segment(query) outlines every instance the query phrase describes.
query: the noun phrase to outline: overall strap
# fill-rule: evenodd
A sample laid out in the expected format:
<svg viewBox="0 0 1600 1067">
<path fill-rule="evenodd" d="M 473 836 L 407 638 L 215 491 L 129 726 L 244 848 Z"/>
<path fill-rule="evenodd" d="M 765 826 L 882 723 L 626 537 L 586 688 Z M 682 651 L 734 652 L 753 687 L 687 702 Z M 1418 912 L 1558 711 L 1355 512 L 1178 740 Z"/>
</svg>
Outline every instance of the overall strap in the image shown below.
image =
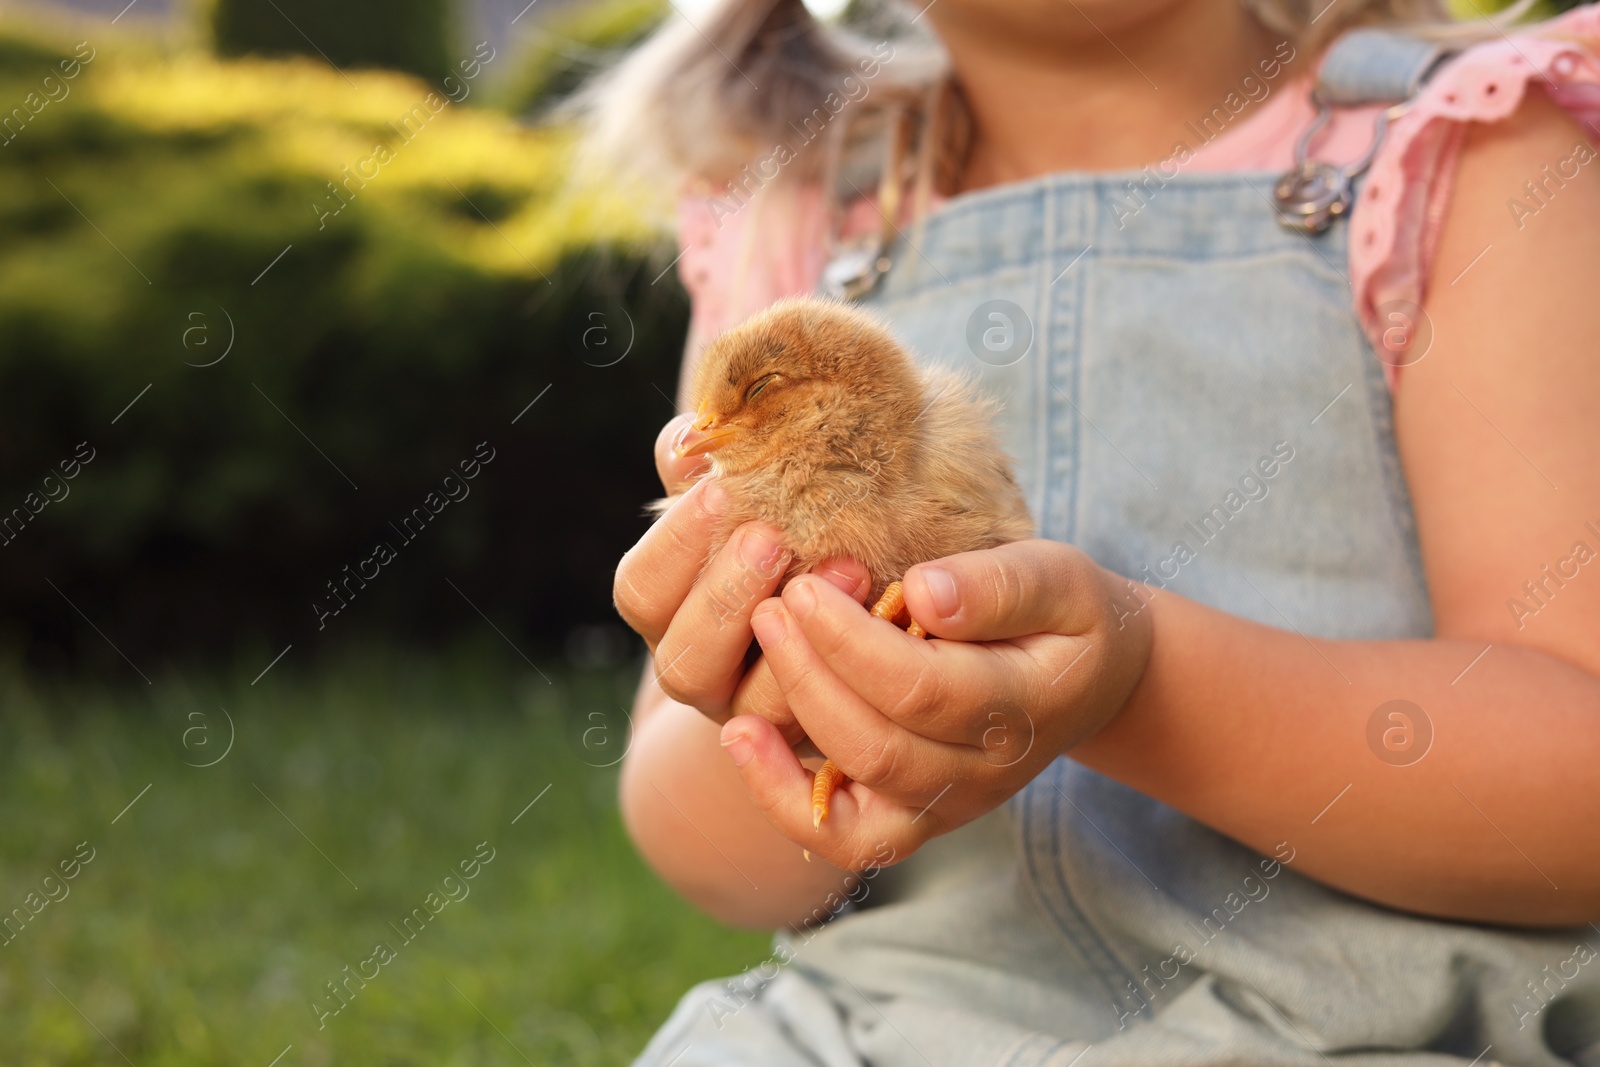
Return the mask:
<svg viewBox="0 0 1600 1067">
<path fill-rule="evenodd" d="M 1398 116 L 1442 62 L 1459 50 L 1451 45 L 1392 30 L 1364 28 L 1348 31 L 1327 48 L 1312 95 L 1319 113 L 1297 142 L 1294 167 L 1279 180 L 1273 193 L 1279 220 L 1287 228 L 1314 235 L 1325 232 L 1337 219 L 1347 214 L 1353 201 L 1353 182 L 1367 169 L 1382 142 L 1389 121 Z M 1337 107 L 1367 107 L 1377 105 L 1390 105 L 1377 115 L 1371 145 L 1362 158 L 1344 167 L 1317 160 L 1311 155 L 1317 138 Z"/>
<path fill-rule="evenodd" d="M 1363 106 L 1377 104 L 1397 104 L 1411 99 L 1442 62 L 1459 49 L 1442 41 L 1431 41 L 1392 30 L 1363 28 L 1348 31 L 1329 46 L 1320 68 L 1317 90 L 1332 106 Z"/>
</svg>

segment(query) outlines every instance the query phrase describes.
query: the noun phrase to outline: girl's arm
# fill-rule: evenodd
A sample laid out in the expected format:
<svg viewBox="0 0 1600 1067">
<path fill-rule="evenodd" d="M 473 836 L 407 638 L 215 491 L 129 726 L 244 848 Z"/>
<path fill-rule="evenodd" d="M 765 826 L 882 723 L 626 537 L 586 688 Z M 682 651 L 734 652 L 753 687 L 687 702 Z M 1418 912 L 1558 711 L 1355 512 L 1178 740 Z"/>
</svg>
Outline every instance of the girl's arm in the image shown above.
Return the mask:
<svg viewBox="0 0 1600 1067">
<path fill-rule="evenodd" d="M 1356 895 L 1403 909 L 1439 916 L 1516 924 L 1568 924 L 1600 918 L 1600 682 L 1585 670 L 1550 654 L 1510 643 L 1497 643 L 1474 665 L 1487 640 L 1477 638 L 1408 642 L 1310 642 L 1291 632 L 1263 627 L 1177 597 L 1158 594 L 1151 605 L 1156 636 L 1144 681 L 1121 715 L 1101 734 L 1072 750 L 1072 756 L 1265 853 L 1284 840 L 1296 849 L 1295 869 Z M 1399 698 L 1418 706 L 1431 724 L 1431 749 L 1414 765 L 1384 762 L 1371 747 L 1369 722 L 1382 705 Z M 1381 716 L 1383 729 L 1421 731 L 1420 716 L 1402 708 L 1409 721 Z"/>
<path fill-rule="evenodd" d="M 1514 120 L 1469 135 L 1435 265 L 1428 309 L 1436 338 L 1430 352 L 1403 371 L 1396 398 L 1396 433 L 1412 494 L 1435 616 L 1436 640 L 1380 643 L 1309 641 L 1157 593 L 1153 606 L 1156 638 L 1143 684 L 1118 721 L 1073 755 L 1260 849 L 1287 838 L 1299 851 L 1295 866 L 1330 884 L 1390 905 L 1437 915 L 1514 923 L 1570 923 L 1600 918 L 1600 299 L 1600 162 L 1588 163 L 1519 228 L 1507 202 L 1528 199 L 1522 184 L 1543 179 L 1542 165 L 1595 154 L 1582 130 L 1537 92 Z M 1432 726 L 1432 749 L 1412 766 L 1386 764 L 1369 747 L 1369 721 L 1380 706 L 1397 698 L 1417 705 Z"/>
<path fill-rule="evenodd" d="M 810 828 L 806 779 L 768 723 L 736 718 L 722 732 L 756 754 L 740 771 L 759 805 L 789 836 L 842 863 L 865 842 L 886 837 L 903 856 L 929 837 L 982 813 L 1038 773 L 1037 750 L 1016 761 L 984 759 L 989 739 L 1024 735 L 1048 759 L 1061 751 L 1267 854 L 1288 841 L 1298 870 L 1360 897 L 1433 916 L 1544 926 L 1600 919 L 1600 334 L 1600 163 L 1576 124 L 1540 98 L 1511 123 L 1470 134 L 1437 258 L 1430 306 L 1434 348 L 1402 374 L 1395 415 L 1435 612 L 1434 640 L 1333 642 L 1256 624 L 1168 593 L 1145 590 L 1143 611 L 1103 611 L 1111 578 L 1068 545 L 1032 541 L 912 567 L 904 584 L 911 613 L 948 641 L 915 642 L 823 585 L 800 577 L 751 617 L 771 669 L 804 729 L 854 780 L 820 833 Z M 1432 724 L 1431 748 L 1415 763 L 1384 757 L 1383 731 L 1408 727 L 1382 706 L 1399 699 L 1415 705 L 1409 728 Z M 1586 161 L 1519 229 L 1507 203 L 1559 162 Z M 1007 731 L 985 730 L 984 710 L 997 706 L 1027 713 Z"/>
<path fill-rule="evenodd" d="M 646 669 L 635 704 L 632 743 L 621 773 L 621 803 L 623 819 L 635 844 L 654 871 L 686 899 L 719 920 L 734 925 L 769 929 L 800 922 L 833 892 L 844 892 L 846 874 L 818 857 L 806 862 L 800 847 L 777 832 L 752 802 L 732 762 L 719 746 L 718 725 L 694 708 L 667 698 L 656 682 L 652 663 Z"/>
</svg>

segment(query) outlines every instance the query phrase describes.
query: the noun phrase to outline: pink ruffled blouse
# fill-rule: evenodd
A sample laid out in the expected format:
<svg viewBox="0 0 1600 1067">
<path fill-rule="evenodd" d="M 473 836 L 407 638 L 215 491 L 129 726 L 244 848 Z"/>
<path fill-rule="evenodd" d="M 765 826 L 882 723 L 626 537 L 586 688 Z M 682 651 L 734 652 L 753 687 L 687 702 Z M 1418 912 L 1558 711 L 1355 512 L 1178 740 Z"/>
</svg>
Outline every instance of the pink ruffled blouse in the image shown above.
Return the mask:
<svg viewBox="0 0 1600 1067">
<path fill-rule="evenodd" d="M 1454 170 L 1469 122 L 1493 123 L 1513 114 L 1531 87 L 1537 87 L 1591 130 L 1600 125 L 1600 6 L 1579 8 L 1560 17 L 1472 47 L 1443 66 L 1390 128 L 1362 185 L 1350 217 L 1349 272 L 1354 308 L 1376 350 L 1383 351 L 1383 332 L 1394 324 L 1381 321 L 1378 308 L 1398 299 L 1422 306 L 1428 293 L 1434 251 L 1450 200 Z M 826 261 L 827 217 L 820 189 L 780 184 L 768 186 L 742 210 L 720 208 L 710 185 L 693 186 L 679 203 L 680 274 L 692 300 L 689 349 L 784 296 L 814 292 Z M 1316 114 L 1309 97 L 1313 79 L 1307 75 L 1270 87 L 1268 95 L 1246 105 L 1255 111 L 1194 152 L 1185 172 L 1287 171 L 1292 165 L 1295 141 Z M 1378 108 L 1338 108 L 1314 150 L 1317 158 L 1340 164 L 1358 159 L 1369 147 Z M 860 199 L 847 209 L 843 236 L 872 232 L 880 222 L 872 202 Z M 1397 368 L 1385 362 L 1390 384 L 1395 385 Z"/>
</svg>

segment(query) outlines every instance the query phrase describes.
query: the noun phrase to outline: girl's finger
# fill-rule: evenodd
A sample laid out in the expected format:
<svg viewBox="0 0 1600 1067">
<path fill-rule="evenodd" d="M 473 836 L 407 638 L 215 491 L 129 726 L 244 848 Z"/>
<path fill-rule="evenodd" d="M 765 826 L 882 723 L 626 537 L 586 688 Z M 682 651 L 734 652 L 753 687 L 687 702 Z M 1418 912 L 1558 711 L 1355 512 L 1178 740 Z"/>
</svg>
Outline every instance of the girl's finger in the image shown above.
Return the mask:
<svg viewBox="0 0 1600 1067">
<path fill-rule="evenodd" d="M 914 851 L 921 839 L 913 822 L 913 812 L 883 799 L 854 782 L 835 794 L 831 813 L 821 827 L 813 827 L 811 804 L 813 775 L 802 766 L 774 726 L 755 717 L 737 717 L 723 726 L 721 737 L 723 746 L 736 765 L 753 803 L 779 832 L 820 859 L 846 870 L 857 870 Z"/>
<path fill-rule="evenodd" d="M 766 658 L 761 656 L 746 672 L 736 688 L 730 708 L 732 717 L 755 716 L 777 727 L 786 744 L 795 745 L 805 737 L 805 733 L 792 712 Z"/>
<path fill-rule="evenodd" d="M 795 840 L 802 840 L 791 831 L 801 825 L 810 826 L 812 772 L 807 771 L 776 726 L 757 716 L 736 716 L 722 726 L 721 743 L 739 770 L 754 803 L 781 832 Z"/>
<path fill-rule="evenodd" d="M 821 661 L 853 692 L 892 721 L 922 737 L 957 745 L 982 746 L 987 728 L 981 709 L 997 702 L 1021 703 L 1026 694 L 1044 684 L 1034 677 L 1040 668 L 1030 656 L 1007 644 L 986 645 L 913 638 L 862 610 L 858 605 L 824 585 L 801 576 L 787 586 L 782 599 Z"/>
<path fill-rule="evenodd" d="M 1011 543 L 993 549 L 963 553 L 912 567 L 904 578 L 905 597 L 913 618 L 937 636 L 966 641 L 996 641 L 1039 633 L 1082 634 L 1097 625 L 1107 609 L 1108 593 L 1102 572 L 1084 552 L 1066 544 L 1045 539 Z"/>
<path fill-rule="evenodd" d="M 677 454 L 675 447 L 678 439 L 693 420 L 691 415 L 681 414 L 669 421 L 660 432 L 656 440 L 654 454 L 659 477 L 667 496 L 676 496 L 686 491 L 693 483 L 696 477 L 708 468 L 709 460 L 707 456 L 682 457 Z"/>
<path fill-rule="evenodd" d="M 752 611 L 776 589 L 790 558 L 776 530 L 753 521 L 740 526 L 726 544 L 708 564 L 673 615 L 655 650 L 656 679 L 666 695 L 700 710 L 717 721 L 725 719 L 736 688 L 745 671 L 745 658 L 751 643 L 749 619 Z"/>
<path fill-rule="evenodd" d="M 762 656 L 746 672 L 736 688 L 731 705 L 732 715 L 755 714 L 776 725 L 787 742 L 792 745 L 802 742 L 805 736 L 772 672 L 770 663 Z M 847 559 L 835 559 L 821 563 L 813 573 L 858 602 L 866 596 L 871 587 L 870 576 L 862 563 Z"/>
<path fill-rule="evenodd" d="M 727 492 L 718 484 L 708 481 L 695 484 L 657 520 L 619 562 L 614 581 L 614 603 L 625 622 L 642 636 L 653 652 L 698 577 L 709 553 L 714 532 L 722 522 L 728 505 Z"/>
<path fill-rule="evenodd" d="M 954 780 L 960 763 L 958 747 L 924 738 L 892 722 L 848 687 L 823 663 L 781 600 L 766 601 L 752 617 L 751 625 L 787 701 L 812 742 L 848 776 L 893 801 L 915 806 L 925 804 Z"/>
<path fill-rule="evenodd" d="M 810 573 L 825 580 L 860 604 L 870 592 L 872 584 L 871 577 L 865 565 L 853 559 L 842 557 L 837 557 L 823 561 Z"/>
</svg>

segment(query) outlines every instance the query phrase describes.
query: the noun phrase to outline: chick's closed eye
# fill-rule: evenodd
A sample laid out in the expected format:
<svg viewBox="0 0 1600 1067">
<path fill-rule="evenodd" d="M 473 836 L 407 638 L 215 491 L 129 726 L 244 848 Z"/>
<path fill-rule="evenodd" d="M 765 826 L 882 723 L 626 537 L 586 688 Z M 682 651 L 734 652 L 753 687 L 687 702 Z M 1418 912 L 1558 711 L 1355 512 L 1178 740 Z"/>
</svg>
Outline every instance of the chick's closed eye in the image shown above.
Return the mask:
<svg viewBox="0 0 1600 1067">
<path fill-rule="evenodd" d="M 749 403 L 762 393 L 770 385 L 780 377 L 775 373 L 770 373 L 762 376 L 751 385 L 745 395 L 745 401 Z"/>
<path fill-rule="evenodd" d="M 721 467 L 739 463 L 740 454 L 750 454 L 757 438 L 770 432 L 781 422 L 786 411 L 780 397 L 795 382 L 793 377 L 769 369 L 771 358 L 762 359 L 756 369 L 744 370 L 734 366 L 713 390 L 702 392 L 697 407 L 695 420 L 678 439 L 677 450 L 682 457 L 718 452 Z"/>
</svg>

